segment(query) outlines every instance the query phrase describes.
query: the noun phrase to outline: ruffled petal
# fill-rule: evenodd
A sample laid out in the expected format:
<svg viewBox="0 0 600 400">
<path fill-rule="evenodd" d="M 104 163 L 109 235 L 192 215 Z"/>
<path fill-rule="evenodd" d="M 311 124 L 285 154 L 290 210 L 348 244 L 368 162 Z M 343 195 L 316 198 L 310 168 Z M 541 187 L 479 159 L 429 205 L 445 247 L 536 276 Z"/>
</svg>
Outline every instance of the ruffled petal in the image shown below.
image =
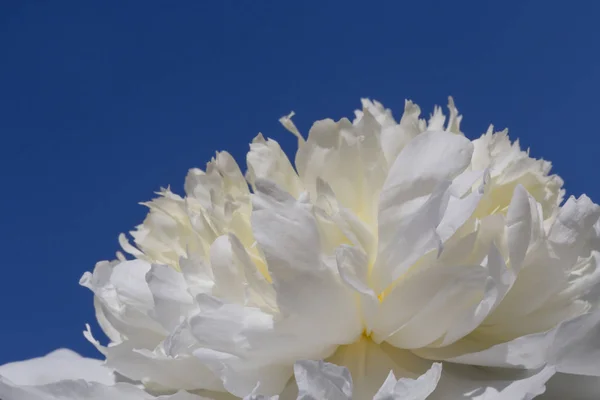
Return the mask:
<svg viewBox="0 0 600 400">
<path fill-rule="evenodd" d="M 309 205 L 288 197 L 275 185 L 265 182 L 258 185 L 258 192 L 254 201 L 255 207 L 252 217 L 252 223 L 256 240 L 267 262 L 277 294 L 277 304 L 290 323 L 295 320 L 294 329 L 307 339 L 302 341 L 307 344 L 318 338 L 321 347 L 349 343 L 360 334 L 362 323 L 353 301 L 352 292 L 342 285 L 336 271 L 329 260 L 322 256 L 319 232 L 315 218 Z M 314 326 L 320 326 L 318 332 L 314 330 Z"/>
<path fill-rule="evenodd" d="M 294 366 L 295 379 L 299 389 L 298 400 L 319 400 L 323 399 L 340 400 L 352 400 L 352 379 L 347 369 L 333 364 L 320 361 L 297 361 Z"/>
<path fill-rule="evenodd" d="M 373 398 L 373 400 L 425 400 L 435 389 L 441 376 L 442 366 L 440 363 L 434 363 L 428 371 L 416 379 L 410 379 L 404 378 L 396 379 L 392 370 L 383 385 Z"/>
</svg>

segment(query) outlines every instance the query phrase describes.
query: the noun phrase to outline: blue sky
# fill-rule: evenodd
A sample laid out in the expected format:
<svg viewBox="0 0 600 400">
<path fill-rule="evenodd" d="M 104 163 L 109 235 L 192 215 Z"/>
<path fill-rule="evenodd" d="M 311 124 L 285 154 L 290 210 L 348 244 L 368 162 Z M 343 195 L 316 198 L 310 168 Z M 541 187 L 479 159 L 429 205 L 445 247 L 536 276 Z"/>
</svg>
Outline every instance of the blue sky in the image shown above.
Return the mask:
<svg viewBox="0 0 600 400">
<path fill-rule="evenodd" d="M 498 128 L 506 127 L 536 156 L 551 160 L 570 194 L 586 193 L 599 202 L 597 117 L 600 106 L 600 29 L 597 22 L 600 3 L 540 1 L 464 2 L 434 1 L 420 2 L 286 1 L 122 1 L 82 2 L 5 1 L 0 6 L 0 162 L 3 193 L 0 197 L 0 252 L 2 256 L 0 302 L 0 363 L 42 355 L 58 347 L 68 347 L 88 356 L 98 356 L 81 334 L 86 321 L 95 325 L 91 292 L 78 286 L 79 277 L 99 260 L 112 258 L 118 247 L 117 236 L 142 221 L 146 210 L 137 203 L 150 199 L 159 187 L 169 185 L 180 193 L 186 170 L 204 166 L 216 150 L 228 150 L 243 164 L 250 140 L 260 131 L 277 140 L 291 153 L 295 140 L 276 121 L 293 109 L 297 112 L 296 123 L 305 134 L 313 120 L 350 116 L 363 96 L 378 99 L 400 116 L 405 97 L 416 101 L 427 114 L 452 95 L 464 117 L 463 131 L 475 139 L 493 122 Z"/>
</svg>

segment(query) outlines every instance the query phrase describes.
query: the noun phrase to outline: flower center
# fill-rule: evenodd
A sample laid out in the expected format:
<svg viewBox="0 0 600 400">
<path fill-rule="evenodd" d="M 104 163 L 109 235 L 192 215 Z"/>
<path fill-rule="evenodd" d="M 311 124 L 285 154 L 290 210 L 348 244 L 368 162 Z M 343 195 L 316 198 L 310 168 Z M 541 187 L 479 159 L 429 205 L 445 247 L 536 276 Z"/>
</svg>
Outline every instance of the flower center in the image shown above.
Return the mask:
<svg viewBox="0 0 600 400">
<path fill-rule="evenodd" d="M 381 386 L 391 371 L 398 377 L 416 378 L 429 369 L 431 363 L 420 358 L 408 351 L 396 348 L 386 343 L 377 344 L 364 332 L 356 342 L 349 345 L 340 346 L 336 351 L 327 361 L 348 368 L 351 374 L 353 382 L 353 398 L 362 399 L 372 398 Z"/>
</svg>

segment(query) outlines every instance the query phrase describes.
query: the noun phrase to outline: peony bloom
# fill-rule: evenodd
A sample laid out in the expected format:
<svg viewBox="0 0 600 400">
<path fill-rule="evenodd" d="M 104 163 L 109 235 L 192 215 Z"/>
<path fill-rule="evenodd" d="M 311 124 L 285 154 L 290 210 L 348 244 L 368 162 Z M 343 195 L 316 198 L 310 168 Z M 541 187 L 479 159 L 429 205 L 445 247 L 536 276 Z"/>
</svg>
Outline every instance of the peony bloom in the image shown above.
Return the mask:
<svg viewBox="0 0 600 400">
<path fill-rule="evenodd" d="M 438 107 L 428 121 L 419 118 L 420 108 L 408 100 L 400 123 L 379 103 L 366 100 L 354 119 L 316 121 L 305 140 L 288 116 L 280 122 L 299 139 L 293 166 L 276 141 L 258 135 L 250 145 L 245 176 L 229 153 L 218 153 L 205 170 L 191 169 L 186 177 L 184 198 L 164 189 L 148 205 L 149 215 L 131 234 L 134 244 L 121 234 L 121 245 L 134 259 L 98 263 L 92 273 L 85 273 L 80 283 L 93 291 L 97 320 L 111 342 L 103 347 L 87 329 L 85 335 L 107 359 L 104 368 L 130 383 L 99 382 L 103 390 L 131 390 L 131 399 L 144 399 L 163 394 L 168 399 L 321 399 L 499 399 L 596 399 L 600 390 L 600 296 L 600 207 L 585 196 L 563 200 L 562 179 L 550 173 L 550 162 L 532 159 L 503 133 L 492 129 L 472 142 L 460 130 L 461 117 L 450 99 L 448 120 Z M 0 366 L 0 372 L 15 391 L 28 384 L 13 381 Z"/>
</svg>

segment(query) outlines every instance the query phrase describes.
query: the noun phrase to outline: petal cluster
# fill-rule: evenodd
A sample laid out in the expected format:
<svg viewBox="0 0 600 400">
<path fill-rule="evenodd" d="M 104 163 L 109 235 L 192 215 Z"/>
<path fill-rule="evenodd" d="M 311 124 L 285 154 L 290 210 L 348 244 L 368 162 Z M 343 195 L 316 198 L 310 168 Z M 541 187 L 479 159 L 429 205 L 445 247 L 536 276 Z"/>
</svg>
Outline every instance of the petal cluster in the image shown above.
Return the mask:
<svg viewBox="0 0 600 400">
<path fill-rule="evenodd" d="M 103 347 L 87 329 L 86 336 L 106 358 L 106 366 L 155 394 L 171 394 L 181 390 L 213 398 L 346 399 L 530 399 L 541 394 L 554 399 L 548 379 L 600 376 L 599 320 L 600 270 L 600 207 L 585 196 L 563 200 L 562 179 L 550 173 L 550 162 L 533 159 L 503 132 L 489 131 L 472 141 L 461 132 L 459 112 L 450 98 L 448 117 L 437 107 L 428 120 L 420 119 L 420 108 L 408 100 L 399 122 L 380 103 L 364 100 L 354 119 L 317 121 L 304 139 L 288 115 L 280 121 L 299 141 L 293 163 L 275 140 L 258 135 L 250 144 L 245 175 L 228 152 L 219 152 L 204 170 L 191 169 L 185 181 L 185 197 L 164 189 L 148 204 L 148 217 L 131 234 L 133 244 L 123 235 L 119 238 L 124 251 L 134 258 L 98 263 L 93 272 L 84 274 L 80 283 L 93 291 L 97 319 L 111 343 Z"/>
</svg>

